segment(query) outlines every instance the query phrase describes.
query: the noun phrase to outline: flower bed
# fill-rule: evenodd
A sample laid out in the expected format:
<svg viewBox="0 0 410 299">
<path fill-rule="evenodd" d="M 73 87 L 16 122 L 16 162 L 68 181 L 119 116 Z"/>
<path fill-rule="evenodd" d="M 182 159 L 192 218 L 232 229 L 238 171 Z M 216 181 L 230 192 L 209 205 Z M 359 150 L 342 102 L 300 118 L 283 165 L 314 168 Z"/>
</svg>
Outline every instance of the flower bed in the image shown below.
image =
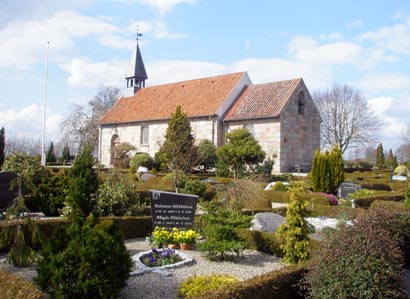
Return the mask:
<svg viewBox="0 0 410 299">
<path fill-rule="evenodd" d="M 162 250 L 153 248 L 152 250 L 148 251 L 141 252 L 134 256 L 132 259 L 137 267 L 138 268 L 145 271 L 162 270 L 172 268 L 179 267 L 190 264 L 194 261 L 193 258 L 177 250 L 167 248 Z"/>
</svg>

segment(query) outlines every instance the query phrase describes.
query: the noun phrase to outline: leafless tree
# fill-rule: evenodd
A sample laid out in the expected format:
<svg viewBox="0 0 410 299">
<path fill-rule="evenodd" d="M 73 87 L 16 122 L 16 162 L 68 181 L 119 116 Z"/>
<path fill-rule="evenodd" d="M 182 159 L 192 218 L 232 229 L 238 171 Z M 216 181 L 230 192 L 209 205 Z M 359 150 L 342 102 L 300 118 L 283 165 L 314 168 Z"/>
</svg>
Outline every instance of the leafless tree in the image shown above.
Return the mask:
<svg viewBox="0 0 410 299">
<path fill-rule="evenodd" d="M 62 141 L 66 144 L 70 144 L 74 152 L 82 144 L 89 142 L 93 147 L 94 150 L 98 143 L 98 123 L 101 118 L 115 103 L 120 96 L 121 92 L 119 88 L 112 86 L 106 86 L 99 89 L 96 95 L 85 105 L 72 104 L 72 105 L 70 114 L 62 121 L 61 125 L 63 134 L 62 135 Z"/>
<path fill-rule="evenodd" d="M 400 145 L 398 149 L 396 150 L 395 155 L 397 156 L 399 164 L 400 163 L 405 163 L 410 160 L 410 143 L 406 143 L 401 145 Z"/>
<path fill-rule="evenodd" d="M 41 153 L 41 142 L 40 138 L 36 139 L 32 139 L 25 137 L 19 137 L 15 134 L 11 133 L 12 134 L 6 134 L 5 143 L 5 155 L 7 156 L 14 152 L 16 152 L 25 153 L 31 156 L 40 155 Z"/>
<path fill-rule="evenodd" d="M 410 124 L 409 124 L 406 129 L 406 130 L 401 136 L 401 137 L 403 144 L 410 146 Z"/>
<path fill-rule="evenodd" d="M 322 118 L 321 131 L 321 142 L 323 147 L 330 147 L 335 145 L 339 146 L 343 154 L 348 149 L 376 142 L 377 137 L 377 133 L 382 123 L 373 112 L 368 108 L 366 99 L 362 96 L 361 92 L 347 85 L 341 85 L 335 84 L 333 87 L 327 90 L 316 92 L 313 96 L 316 105 Z"/>
</svg>

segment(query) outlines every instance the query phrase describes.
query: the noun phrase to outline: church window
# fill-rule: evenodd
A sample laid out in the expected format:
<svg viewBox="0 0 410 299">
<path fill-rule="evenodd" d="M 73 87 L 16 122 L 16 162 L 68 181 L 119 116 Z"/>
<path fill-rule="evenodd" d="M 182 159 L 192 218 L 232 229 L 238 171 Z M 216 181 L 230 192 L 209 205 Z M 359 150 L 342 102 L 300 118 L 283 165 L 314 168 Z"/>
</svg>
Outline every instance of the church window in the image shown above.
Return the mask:
<svg viewBox="0 0 410 299">
<path fill-rule="evenodd" d="M 141 126 L 141 144 L 149 144 L 149 127 L 147 126 Z"/>
<path fill-rule="evenodd" d="M 304 114 L 304 112 L 305 106 L 304 108 L 305 102 L 305 97 L 303 92 L 300 92 L 298 96 L 298 113 L 300 114 Z"/>
</svg>

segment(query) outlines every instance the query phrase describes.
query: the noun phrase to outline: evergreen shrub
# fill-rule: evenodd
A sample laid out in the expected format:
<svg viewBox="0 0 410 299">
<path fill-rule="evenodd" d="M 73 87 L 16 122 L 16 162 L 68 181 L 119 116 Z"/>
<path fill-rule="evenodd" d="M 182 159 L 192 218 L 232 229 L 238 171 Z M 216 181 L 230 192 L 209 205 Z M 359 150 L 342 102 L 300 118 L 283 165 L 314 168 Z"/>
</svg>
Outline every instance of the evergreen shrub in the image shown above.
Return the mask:
<svg viewBox="0 0 410 299">
<path fill-rule="evenodd" d="M 243 299 L 248 298 L 257 299 L 276 298 L 297 299 L 301 299 L 305 298 L 305 291 L 301 288 L 300 283 L 307 270 L 305 263 L 297 266 L 287 266 L 275 271 L 270 272 L 238 283 L 213 290 L 205 291 L 197 295 L 190 297 L 190 299 Z"/>
<path fill-rule="evenodd" d="M 130 163 L 130 167 L 137 171 L 139 166 L 145 167 L 150 170 L 154 167 L 154 159 L 147 153 L 137 153 L 131 158 Z"/>
<path fill-rule="evenodd" d="M 204 198 L 206 189 L 206 184 L 197 179 L 188 179 L 185 184 L 185 186 L 183 192 L 189 194 L 197 195 L 201 198 Z"/>
<path fill-rule="evenodd" d="M 48 293 L 54 298 L 115 298 L 120 290 L 124 287 L 129 276 L 132 261 L 124 244 L 118 223 L 114 223 L 104 230 L 95 226 L 93 218 L 89 218 L 82 226 L 74 220 L 66 231 L 59 231 L 42 253 L 42 257 L 39 261 L 36 269 L 38 274 L 34 280 L 41 290 Z"/>
<path fill-rule="evenodd" d="M 178 289 L 178 296 L 182 298 L 190 298 L 203 292 L 209 290 L 213 290 L 225 287 L 234 284 L 239 281 L 237 278 L 231 275 L 222 274 L 216 275 L 218 274 L 213 274 L 209 275 L 199 275 L 188 278 L 181 282 L 181 284 Z"/>
</svg>

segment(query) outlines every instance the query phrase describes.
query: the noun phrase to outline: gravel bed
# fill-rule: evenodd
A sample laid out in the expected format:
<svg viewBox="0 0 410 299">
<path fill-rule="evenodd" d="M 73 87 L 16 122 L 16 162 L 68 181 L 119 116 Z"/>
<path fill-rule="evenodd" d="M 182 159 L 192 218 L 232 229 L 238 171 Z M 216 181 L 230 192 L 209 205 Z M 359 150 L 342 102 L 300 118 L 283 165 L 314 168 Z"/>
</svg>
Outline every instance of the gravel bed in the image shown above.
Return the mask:
<svg viewBox="0 0 410 299">
<path fill-rule="evenodd" d="M 281 268 L 283 265 L 276 257 L 253 250 L 245 250 L 242 257 L 233 262 L 212 262 L 204 258 L 199 251 L 193 250 L 183 252 L 193 258 L 194 262 L 188 265 L 177 268 L 167 269 L 158 273 L 152 272 L 130 277 L 125 288 L 121 292 L 118 297 L 120 299 L 156 299 L 160 298 L 177 299 L 176 291 L 181 281 L 191 276 L 206 274 L 228 274 L 233 275 L 239 279 L 244 280 Z M 27 280 L 31 280 L 36 275 L 35 267 L 23 268 L 17 268 L 5 263 L 6 255 L 0 254 L 0 269 L 10 272 Z M 132 257 L 141 251 L 147 251 L 151 249 L 150 245 L 144 239 L 139 238 L 126 240 L 125 244 Z"/>
</svg>

